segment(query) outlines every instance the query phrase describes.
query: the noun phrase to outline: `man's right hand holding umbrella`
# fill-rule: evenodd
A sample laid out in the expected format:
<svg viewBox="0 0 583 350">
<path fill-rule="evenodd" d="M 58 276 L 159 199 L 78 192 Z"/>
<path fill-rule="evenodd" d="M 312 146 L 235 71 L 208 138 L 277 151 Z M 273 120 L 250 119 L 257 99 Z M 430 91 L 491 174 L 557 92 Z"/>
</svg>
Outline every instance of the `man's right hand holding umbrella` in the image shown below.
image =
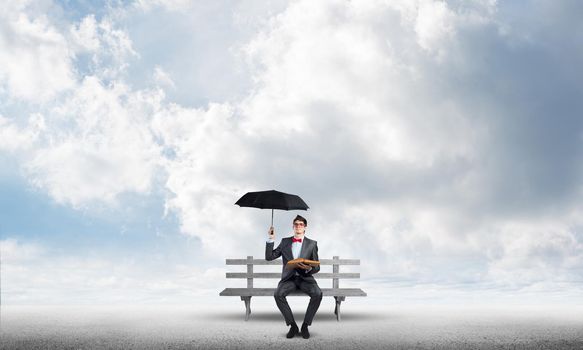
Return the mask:
<svg viewBox="0 0 583 350">
<path fill-rule="evenodd" d="M 275 239 L 275 233 L 274 228 L 275 227 L 271 226 L 268 232 L 268 235 L 269 239 L 274 241 Z"/>
</svg>

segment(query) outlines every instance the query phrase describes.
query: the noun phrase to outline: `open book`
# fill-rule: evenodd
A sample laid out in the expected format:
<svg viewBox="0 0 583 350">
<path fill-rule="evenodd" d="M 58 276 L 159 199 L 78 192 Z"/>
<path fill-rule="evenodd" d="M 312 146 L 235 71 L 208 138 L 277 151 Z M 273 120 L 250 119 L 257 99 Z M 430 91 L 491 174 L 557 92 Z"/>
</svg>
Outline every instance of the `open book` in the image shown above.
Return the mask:
<svg viewBox="0 0 583 350">
<path fill-rule="evenodd" d="M 317 266 L 321 263 L 318 261 L 305 259 L 303 258 L 299 258 L 291 260 L 286 264 L 286 268 L 289 269 L 295 269 L 299 263 L 301 263 L 312 266 Z"/>
</svg>

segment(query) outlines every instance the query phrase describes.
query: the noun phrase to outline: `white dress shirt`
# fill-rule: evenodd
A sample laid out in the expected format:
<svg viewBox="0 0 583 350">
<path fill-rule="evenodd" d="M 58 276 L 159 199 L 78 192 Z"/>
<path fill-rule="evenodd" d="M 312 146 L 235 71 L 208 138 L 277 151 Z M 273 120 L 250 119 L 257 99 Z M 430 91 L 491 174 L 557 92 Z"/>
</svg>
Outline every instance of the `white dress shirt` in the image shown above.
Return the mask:
<svg viewBox="0 0 583 350">
<path fill-rule="evenodd" d="M 302 239 L 302 242 L 293 242 L 291 247 L 292 249 L 292 254 L 295 260 L 296 259 L 298 258 L 301 251 L 301 248 L 304 241 L 303 237 Z"/>
</svg>

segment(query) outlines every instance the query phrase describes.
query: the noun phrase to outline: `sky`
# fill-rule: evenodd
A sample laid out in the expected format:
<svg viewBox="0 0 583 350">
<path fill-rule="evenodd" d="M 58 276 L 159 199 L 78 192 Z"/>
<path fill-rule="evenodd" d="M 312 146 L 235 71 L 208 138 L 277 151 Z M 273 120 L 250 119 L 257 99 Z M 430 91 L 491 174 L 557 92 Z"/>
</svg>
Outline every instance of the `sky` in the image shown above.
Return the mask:
<svg viewBox="0 0 583 350">
<path fill-rule="evenodd" d="M 389 303 L 583 303 L 583 101 L 583 39 L 582 4 L 577 1 L 331 1 L 191 1 L 187 0 L 83 1 L 20 1 L 2 3 L 0 13 L 0 205 L 1 303 L 6 304 L 67 304 L 178 303 L 204 298 L 216 301 L 222 288 L 244 286 L 245 280 L 227 280 L 224 273 L 242 268 L 225 265 L 225 258 L 262 257 L 272 212 L 233 205 L 245 192 L 274 189 L 299 195 L 311 206 L 307 212 L 275 211 L 276 240 L 292 235 L 292 218 L 301 213 L 309 220 L 306 236 L 318 242 L 320 258 L 361 258 L 361 266 L 342 269 L 362 273 L 359 281 L 343 281 Z M 256 286 L 272 286 L 277 280 L 257 281 Z"/>
</svg>

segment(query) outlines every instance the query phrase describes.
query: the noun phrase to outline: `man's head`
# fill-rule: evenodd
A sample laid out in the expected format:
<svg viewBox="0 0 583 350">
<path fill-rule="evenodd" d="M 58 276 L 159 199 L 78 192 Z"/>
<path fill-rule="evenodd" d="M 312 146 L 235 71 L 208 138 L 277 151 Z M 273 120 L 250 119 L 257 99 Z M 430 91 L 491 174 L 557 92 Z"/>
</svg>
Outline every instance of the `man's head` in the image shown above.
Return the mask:
<svg viewBox="0 0 583 350">
<path fill-rule="evenodd" d="M 294 218 L 293 222 L 293 226 L 295 234 L 298 235 L 304 234 L 307 226 L 307 220 L 303 217 L 299 215 L 298 215 Z"/>
</svg>

